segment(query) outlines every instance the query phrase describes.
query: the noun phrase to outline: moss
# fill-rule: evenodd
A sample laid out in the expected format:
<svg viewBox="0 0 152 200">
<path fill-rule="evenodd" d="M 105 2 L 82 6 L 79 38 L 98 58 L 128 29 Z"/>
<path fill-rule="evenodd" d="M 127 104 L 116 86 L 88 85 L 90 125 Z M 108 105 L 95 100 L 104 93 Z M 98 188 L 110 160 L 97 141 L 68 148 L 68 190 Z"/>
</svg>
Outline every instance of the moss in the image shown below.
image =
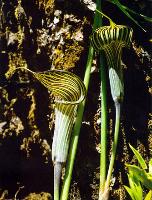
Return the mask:
<svg viewBox="0 0 152 200">
<path fill-rule="evenodd" d="M 28 196 L 23 199 L 26 200 L 39 200 L 37 199 L 42 200 L 51 200 L 52 199 L 51 194 L 44 192 L 39 193 L 41 194 L 32 193 L 28 195 Z"/>
<path fill-rule="evenodd" d="M 72 200 L 81 200 L 81 198 L 80 191 L 78 187 L 78 183 L 74 182 L 71 187 L 71 190 L 69 194 L 69 199 Z"/>
<path fill-rule="evenodd" d="M 29 111 L 28 118 L 27 116 L 30 126 L 32 127 L 33 125 L 34 128 L 38 128 L 37 127 L 35 123 L 35 114 L 36 106 L 36 102 L 34 94 L 34 89 L 32 89 L 28 95 L 29 95 L 31 99 L 31 103 Z"/>
<path fill-rule="evenodd" d="M 20 67 L 24 67 L 27 68 L 27 64 L 25 59 L 23 59 L 22 54 L 21 52 L 17 53 L 19 52 L 14 53 L 10 52 L 8 54 L 9 62 L 8 66 L 8 70 L 5 74 L 5 75 L 7 79 L 11 78 L 14 73 L 16 69 L 16 68 Z"/>
<path fill-rule="evenodd" d="M 28 97 L 30 101 L 30 106 L 28 112 L 27 118 L 28 120 L 28 124 L 30 131 L 30 135 L 29 137 L 27 136 L 24 137 L 22 143 L 20 147 L 21 149 L 22 150 L 26 152 L 26 156 L 29 157 L 32 149 L 32 145 L 34 144 L 38 144 L 39 147 L 42 151 L 42 155 L 45 159 L 45 162 L 48 162 L 48 158 L 50 155 L 50 147 L 46 139 L 43 139 L 40 133 L 40 131 L 37 125 L 36 116 L 36 111 L 37 113 L 36 106 L 37 106 L 35 96 L 35 90 L 33 89 L 32 88 L 28 94 Z"/>
<path fill-rule="evenodd" d="M 21 120 L 16 114 L 14 108 L 14 106 L 17 100 L 17 98 L 10 99 L 7 90 L 3 88 L 0 88 L 0 119 L 1 117 L 0 124 L 0 138 L 7 138 L 11 136 L 19 136 L 22 132 L 24 129 L 24 127 Z"/>
<path fill-rule="evenodd" d="M 56 48 L 55 53 L 53 59 L 53 66 L 57 69 L 66 69 L 64 70 L 68 69 L 73 68 L 77 65 L 76 64 L 80 58 L 80 56 L 83 50 L 83 47 L 76 41 L 74 41 L 71 45 L 67 43 L 65 46 L 65 50 L 57 49 Z"/>
<path fill-rule="evenodd" d="M 30 89 L 32 90 L 28 93 L 28 97 L 30 101 L 30 105 L 27 118 L 28 120 L 28 124 L 31 131 L 31 133 L 29 137 L 25 137 L 24 136 L 23 141 L 21 145 L 21 150 L 23 150 L 27 153 L 26 154 L 28 158 L 30 156 L 31 146 L 33 144 L 40 144 L 42 140 L 40 136 L 40 133 L 36 123 L 35 115 L 36 105 L 34 89 Z"/>
<path fill-rule="evenodd" d="M 24 25 L 22 25 L 25 20 L 27 23 L 27 19 L 26 14 L 24 10 L 24 9 L 21 4 L 22 2 L 22 0 L 18 0 L 18 4 L 16 8 L 15 9 L 14 14 L 17 21 L 18 27 L 18 31 L 16 37 L 17 35 L 18 45 L 18 49 L 20 48 L 22 44 L 24 39 L 25 39 L 24 29 L 25 29 Z"/>
<path fill-rule="evenodd" d="M 49 15 L 53 12 L 54 8 L 54 0 L 37 0 L 36 3 L 38 5 L 39 9 L 41 9 L 45 11 L 46 12 L 44 13 Z"/>
</svg>

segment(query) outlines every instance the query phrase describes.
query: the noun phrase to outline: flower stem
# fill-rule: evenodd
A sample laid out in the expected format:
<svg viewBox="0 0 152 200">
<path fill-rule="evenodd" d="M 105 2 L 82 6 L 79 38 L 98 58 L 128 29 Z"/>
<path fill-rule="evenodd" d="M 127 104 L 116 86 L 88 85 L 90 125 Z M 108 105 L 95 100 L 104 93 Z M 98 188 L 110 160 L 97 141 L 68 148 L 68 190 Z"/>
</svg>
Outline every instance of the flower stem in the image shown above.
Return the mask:
<svg viewBox="0 0 152 200">
<path fill-rule="evenodd" d="M 106 187 L 109 187 L 110 183 L 110 181 L 112 173 L 113 168 L 116 155 L 116 152 L 118 140 L 119 133 L 120 119 L 120 104 L 117 100 L 115 103 L 116 116 L 115 125 L 114 139 L 112 147 L 112 152 L 110 162 L 107 176 L 106 183 Z"/>
<path fill-rule="evenodd" d="M 113 26 L 113 27 L 117 25 L 112 21 L 112 19 L 99 10 L 97 8 L 96 11 L 109 20 L 111 26 Z"/>
<path fill-rule="evenodd" d="M 101 144 L 100 161 L 100 190 L 102 191 L 104 190 L 106 175 L 106 168 L 107 154 L 106 156 L 107 148 L 107 94 L 106 89 L 107 91 L 106 80 L 106 72 L 105 61 L 104 57 L 100 54 L 100 61 L 101 85 Z"/>
<path fill-rule="evenodd" d="M 62 167 L 62 163 L 58 162 L 56 162 L 54 166 L 54 200 L 59 200 L 59 194 L 60 182 Z"/>
<path fill-rule="evenodd" d="M 104 188 L 106 180 L 106 169 L 107 155 L 106 151 L 107 153 L 107 83 L 106 76 L 107 78 L 106 68 L 106 64 L 105 57 L 103 53 L 104 52 L 100 52 L 99 56 L 101 81 L 101 93 L 100 91 L 101 97 L 101 143 L 100 160 L 100 178 L 99 193 L 104 191 Z M 99 8 L 95 10 L 100 14 L 103 14 L 103 16 L 106 16 L 102 13 L 101 9 L 102 5 L 102 2 L 100 2 Z M 98 17 L 98 22 L 99 26 L 102 26 L 102 19 L 99 14 Z"/>
</svg>

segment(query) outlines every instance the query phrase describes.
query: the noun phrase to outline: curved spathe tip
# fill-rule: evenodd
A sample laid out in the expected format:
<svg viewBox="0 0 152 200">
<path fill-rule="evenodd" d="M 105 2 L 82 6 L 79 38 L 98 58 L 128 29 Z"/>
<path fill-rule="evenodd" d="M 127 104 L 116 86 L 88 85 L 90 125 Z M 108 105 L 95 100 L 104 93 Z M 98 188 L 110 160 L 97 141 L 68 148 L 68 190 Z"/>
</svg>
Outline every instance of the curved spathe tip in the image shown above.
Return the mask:
<svg viewBox="0 0 152 200">
<path fill-rule="evenodd" d="M 28 71 L 45 86 L 48 90 L 52 92 L 55 98 L 55 103 L 62 104 L 70 104 L 75 105 L 73 104 L 78 104 L 83 101 L 86 95 L 86 89 L 84 84 L 80 78 L 76 75 L 70 72 L 62 70 L 51 70 L 40 72 L 34 72 L 31 70 L 27 68 L 23 67 L 19 67 L 15 69 L 23 69 Z"/>
<path fill-rule="evenodd" d="M 91 39 L 91 43 L 95 50 L 98 51 L 103 50 L 108 47 L 108 48 L 115 43 L 116 45 L 120 45 L 120 43 L 122 47 L 127 47 L 127 49 L 130 45 L 132 40 L 133 30 L 133 29 L 127 26 L 123 25 L 116 25 L 114 26 L 104 26 L 99 28 L 94 31 L 90 38 Z"/>
<path fill-rule="evenodd" d="M 52 92 L 55 97 L 55 102 L 59 104 L 78 104 L 83 101 L 86 95 L 86 91 L 85 86 L 81 79 L 79 77 L 72 73 L 67 71 L 61 70 L 48 70 L 50 71 L 39 72 L 34 74 L 34 75 L 48 90 L 52 91 Z"/>
</svg>

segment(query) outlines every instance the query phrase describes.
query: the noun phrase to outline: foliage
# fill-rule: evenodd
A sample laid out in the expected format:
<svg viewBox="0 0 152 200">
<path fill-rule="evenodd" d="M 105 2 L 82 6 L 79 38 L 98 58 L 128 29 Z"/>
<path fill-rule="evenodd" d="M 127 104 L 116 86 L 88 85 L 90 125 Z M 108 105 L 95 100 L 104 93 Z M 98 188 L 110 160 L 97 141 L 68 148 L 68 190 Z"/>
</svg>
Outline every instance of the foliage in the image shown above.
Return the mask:
<svg viewBox="0 0 152 200">
<path fill-rule="evenodd" d="M 129 186 L 131 187 L 125 186 L 124 186 L 127 191 L 129 194 L 132 200 L 139 200 L 143 199 L 143 186 L 150 190 L 148 194 L 146 195 L 145 200 L 150 199 L 151 199 L 152 183 L 152 175 L 151 171 L 152 163 L 152 159 L 150 159 L 149 164 L 149 172 L 146 172 L 147 167 L 146 163 L 141 155 L 135 148 L 130 145 L 129 145 L 135 156 L 138 161 L 139 166 L 127 164 L 125 165 L 128 167 L 129 175 L 128 173 Z"/>
<path fill-rule="evenodd" d="M 151 22 L 152 22 L 152 18 L 149 17 L 138 13 L 134 11 L 126 6 L 125 7 L 122 3 L 121 4 L 119 0 L 107 0 L 110 2 L 116 5 L 126 16 L 130 19 L 138 26 L 144 31 L 146 32 L 146 31 L 138 22 L 138 21 L 133 18 L 130 13 L 135 14 L 133 15 L 137 15 L 141 17 L 145 20 Z"/>
</svg>

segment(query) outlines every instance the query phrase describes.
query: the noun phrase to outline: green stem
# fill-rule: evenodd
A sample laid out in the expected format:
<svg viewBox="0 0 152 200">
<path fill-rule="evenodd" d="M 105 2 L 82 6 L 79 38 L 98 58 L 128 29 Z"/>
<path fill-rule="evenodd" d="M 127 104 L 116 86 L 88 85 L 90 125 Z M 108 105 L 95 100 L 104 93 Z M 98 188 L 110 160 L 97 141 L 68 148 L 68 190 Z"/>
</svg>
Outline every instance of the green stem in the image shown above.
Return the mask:
<svg viewBox="0 0 152 200">
<path fill-rule="evenodd" d="M 59 200 L 59 195 L 60 181 L 62 168 L 62 164 L 60 162 L 56 162 L 58 163 L 55 163 L 54 168 L 54 200 Z"/>
<path fill-rule="evenodd" d="M 101 119 L 101 144 L 100 161 L 100 183 L 99 187 L 100 189 L 99 193 L 104 191 L 104 189 L 106 178 L 106 169 L 107 155 L 106 151 L 107 153 L 107 90 L 106 77 L 107 75 L 106 70 L 106 66 L 105 57 L 103 54 L 103 52 L 101 52 L 100 55 L 100 60 L 99 58 L 100 63 L 100 67 L 101 83 Z M 98 9 L 97 8 L 97 12 L 108 18 L 111 22 L 111 19 L 106 16 L 100 11 L 102 6 L 102 2 L 100 2 L 100 5 Z M 98 17 L 98 20 L 99 26 L 102 26 L 102 18 L 100 17 Z"/>
<path fill-rule="evenodd" d="M 116 152 L 118 140 L 119 133 L 120 119 L 120 104 L 119 102 L 115 102 L 116 118 L 115 122 L 115 126 L 114 139 L 112 147 L 112 152 L 110 162 L 107 176 L 106 183 L 106 188 L 109 188 L 111 177 L 113 168 L 116 155 Z"/>
<path fill-rule="evenodd" d="M 73 168 L 75 159 L 76 152 L 77 150 L 78 142 L 80 131 L 83 115 L 85 104 L 86 101 L 84 100 L 83 102 L 79 104 L 76 121 L 74 127 L 73 132 L 70 143 L 69 153 L 66 167 L 66 171 L 62 188 L 60 200 L 66 200 L 68 199 L 68 195 L 71 181 Z M 88 89 L 90 77 L 90 74 L 92 63 L 94 51 L 92 47 L 90 46 L 89 50 L 88 59 L 86 67 L 85 75 L 84 79 L 84 83 L 86 88 L 86 92 Z"/>
<path fill-rule="evenodd" d="M 112 19 L 99 10 L 97 8 L 96 11 L 109 20 L 111 26 L 113 26 L 113 27 L 117 25 L 112 21 Z"/>
<path fill-rule="evenodd" d="M 74 163 L 76 153 L 78 144 L 78 142 L 80 131 L 83 115 L 85 104 L 86 101 L 85 100 L 79 105 L 78 109 L 77 116 L 73 131 L 70 143 L 69 153 L 67 162 L 66 167 L 64 180 L 61 193 L 60 200 L 67 200 L 68 198 L 69 190 L 72 177 L 72 174 Z M 88 87 L 89 85 L 91 68 L 93 59 L 94 51 L 92 46 L 90 44 L 88 55 L 85 74 L 84 78 L 84 82 L 86 89 L 86 91 L 88 91 Z M 95 14 L 93 27 L 94 31 L 98 26 L 98 20 L 99 14 L 96 12 Z M 100 3 L 100 0 L 97 0 L 97 8 Z"/>
<path fill-rule="evenodd" d="M 104 60 L 105 60 L 103 56 L 101 54 L 100 57 L 100 62 L 101 80 L 101 144 L 100 161 L 100 187 L 101 193 L 104 189 L 106 177 L 106 170 L 107 154 L 106 155 L 107 149 L 107 94 L 106 89 L 107 91 L 106 80 L 106 68 Z"/>
</svg>

